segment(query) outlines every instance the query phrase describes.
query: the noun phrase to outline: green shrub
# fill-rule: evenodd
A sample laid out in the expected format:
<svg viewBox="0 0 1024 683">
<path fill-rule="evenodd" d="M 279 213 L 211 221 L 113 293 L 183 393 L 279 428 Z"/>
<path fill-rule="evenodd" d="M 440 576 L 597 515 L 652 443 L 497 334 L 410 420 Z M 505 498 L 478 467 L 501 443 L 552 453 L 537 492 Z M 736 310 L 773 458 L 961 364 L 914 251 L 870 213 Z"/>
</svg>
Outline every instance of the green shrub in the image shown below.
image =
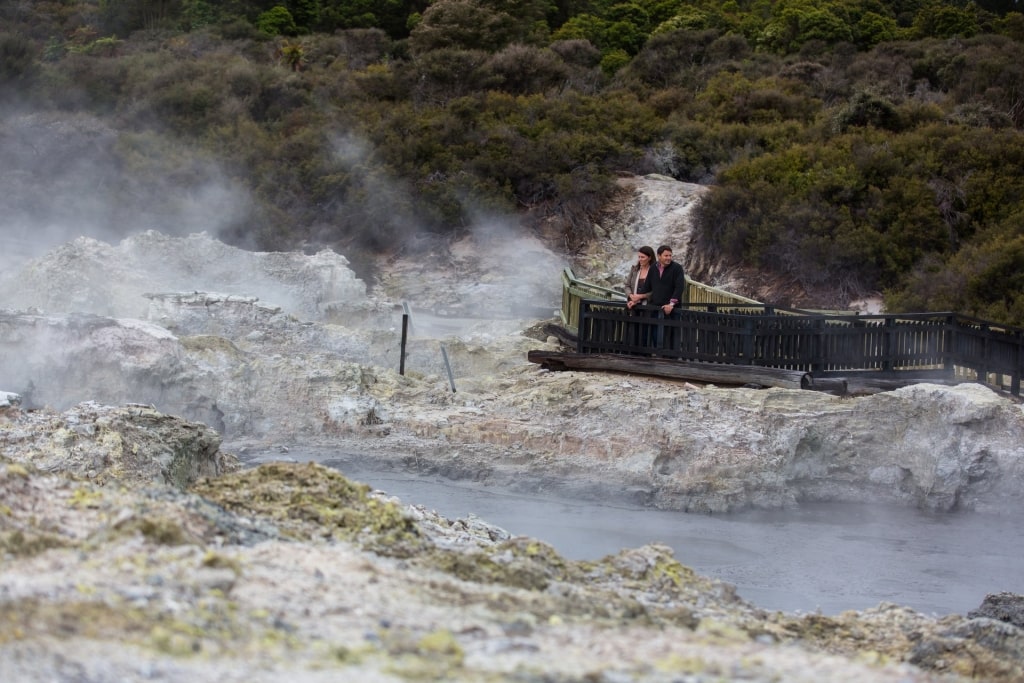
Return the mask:
<svg viewBox="0 0 1024 683">
<path fill-rule="evenodd" d="M 256 25 L 259 30 L 264 33 L 271 36 L 284 35 L 293 36 L 298 34 L 299 29 L 291 13 L 285 6 L 277 5 L 260 14 L 257 19 Z"/>
</svg>

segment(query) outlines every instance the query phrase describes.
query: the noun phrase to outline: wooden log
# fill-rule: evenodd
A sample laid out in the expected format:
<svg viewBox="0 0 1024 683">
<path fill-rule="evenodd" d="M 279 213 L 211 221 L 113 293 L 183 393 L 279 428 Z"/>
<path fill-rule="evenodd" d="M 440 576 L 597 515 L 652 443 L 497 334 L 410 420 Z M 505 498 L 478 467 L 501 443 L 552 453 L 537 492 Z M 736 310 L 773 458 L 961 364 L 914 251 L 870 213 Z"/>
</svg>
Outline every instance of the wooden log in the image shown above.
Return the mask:
<svg viewBox="0 0 1024 683">
<path fill-rule="evenodd" d="M 805 376 L 805 382 L 802 388 L 806 389 L 819 391 L 841 396 L 847 395 L 849 390 L 847 379 L 840 377 L 819 377 L 815 378 L 809 374 Z"/>
<path fill-rule="evenodd" d="M 747 365 L 737 365 L 611 354 L 588 354 L 553 352 L 535 350 L 528 353 L 528 360 L 548 369 L 557 371 L 571 369 L 584 370 L 613 371 L 736 386 L 751 385 L 800 389 L 806 382 L 807 372 Z"/>
</svg>

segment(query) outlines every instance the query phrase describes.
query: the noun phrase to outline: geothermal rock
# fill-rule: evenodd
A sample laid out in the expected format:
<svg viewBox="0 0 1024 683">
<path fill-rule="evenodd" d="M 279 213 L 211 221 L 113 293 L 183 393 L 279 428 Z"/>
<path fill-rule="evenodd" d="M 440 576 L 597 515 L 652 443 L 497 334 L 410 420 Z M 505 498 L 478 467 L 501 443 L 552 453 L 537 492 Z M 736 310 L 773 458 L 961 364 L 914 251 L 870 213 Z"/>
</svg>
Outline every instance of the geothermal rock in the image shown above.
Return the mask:
<svg viewBox="0 0 1024 683">
<path fill-rule="evenodd" d="M 329 309 L 335 317 L 347 311 L 360 311 L 365 307 L 366 285 L 354 275 L 345 257 L 327 250 L 309 256 L 296 252 L 251 252 L 226 245 L 202 232 L 179 239 L 148 230 L 112 245 L 90 238 L 78 238 L 29 263 L 20 270 L 13 269 L 4 275 L 0 295 L 0 306 L 15 309 L 39 308 L 49 313 L 84 313 L 120 318 L 146 318 L 147 308 L 145 294 L 156 292 L 215 292 L 230 296 L 249 297 L 297 317 L 312 320 L 324 319 Z"/>
<path fill-rule="evenodd" d="M 0 454 L 12 461 L 26 464 L 43 471 L 58 471 L 100 483 L 113 482 L 124 485 L 166 484 L 183 490 L 201 477 L 216 476 L 237 468 L 237 459 L 219 451 L 221 441 L 219 435 L 209 427 L 160 413 L 148 406 L 135 405 L 115 407 L 84 403 L 62 413 L 44 410 L 24 412 L 8 416 L 9 420 L 0 430 Z"/>
</svg>

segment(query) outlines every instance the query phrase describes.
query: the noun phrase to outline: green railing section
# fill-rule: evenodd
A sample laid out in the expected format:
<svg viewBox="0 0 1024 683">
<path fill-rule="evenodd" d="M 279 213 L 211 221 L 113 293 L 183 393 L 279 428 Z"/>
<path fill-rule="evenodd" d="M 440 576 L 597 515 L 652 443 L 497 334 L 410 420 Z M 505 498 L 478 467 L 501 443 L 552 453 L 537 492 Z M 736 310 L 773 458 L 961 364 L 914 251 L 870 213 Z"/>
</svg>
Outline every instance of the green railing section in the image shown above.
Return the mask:
<svg viewBox="0 0 1024 683">
<path fill-rule="evenodd" d="M 562 295 L 561 318 L 564 325 L 574 331 L 578 331 L 580 304 L 581 300 L 625 301 L 625 292 L 597 285 L 578 279 L 570 268 L 564 268 L 562 275 Z M 761 302 L 734 294 L 730 292 L 694 281 L 687 276 L 684 300 L 690 304 L 749 305 L 762 306 Z"/>
</svg>

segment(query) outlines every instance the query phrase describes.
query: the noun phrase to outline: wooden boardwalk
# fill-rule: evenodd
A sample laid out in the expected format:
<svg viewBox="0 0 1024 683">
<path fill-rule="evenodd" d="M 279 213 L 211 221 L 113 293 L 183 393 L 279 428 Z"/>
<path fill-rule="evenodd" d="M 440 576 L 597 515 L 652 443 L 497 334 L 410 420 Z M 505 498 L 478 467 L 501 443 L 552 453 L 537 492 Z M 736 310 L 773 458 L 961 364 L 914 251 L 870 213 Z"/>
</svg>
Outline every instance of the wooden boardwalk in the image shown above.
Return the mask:
<svg viewBox="0 0 1024 683">
<path fill-rule="evenodd" d="M 1019 396 L 1021 376 L 1024 372 L 1024 331 L 952 313 L 929 313 L 882 315 L 826 315 L 774 307 L 747 305 L 690 304 L 682 307 L 677 318 L 667 319 L 655 310 L 629 311 L 621 302 L 581 301 L 577 348 L 579 354 L 623 354 L 695 362 L 765 367 L 806 373 L 811 383 L 816 379 L 839 378 L 863 380 L 981 382 Z"/>
<path fill-rule="evenodd" d="M 599 357 L 588 363 L 609 362 L 608 357 L 657 358 L 665 361 L 733 366 L 734 370 L 718 374 L 739 379 L 753 375 L 752 368 L 768 368 L 796 373 L 805 389 L 853 385 L 886 389 L 921 381 L 945 383 L 978 382 L 1019 397 L 1024 364 L 1024 330 L 949 312 L 874 315 L 828 314 L 767 305 L 687 280 L 689 303 L 681 306 L 677 316 L 667 320 L 655 308 L 626 309 L 623 293 L 580 282 L 567 270 L 563 275 L 563 322 L 576 333 L 576 355 Z M 536 362 L 585 365 L 584 361 L 568 359 L 541 361 Z M 635 367 L 662 367 L 639 362 Z"/>
</svg>

